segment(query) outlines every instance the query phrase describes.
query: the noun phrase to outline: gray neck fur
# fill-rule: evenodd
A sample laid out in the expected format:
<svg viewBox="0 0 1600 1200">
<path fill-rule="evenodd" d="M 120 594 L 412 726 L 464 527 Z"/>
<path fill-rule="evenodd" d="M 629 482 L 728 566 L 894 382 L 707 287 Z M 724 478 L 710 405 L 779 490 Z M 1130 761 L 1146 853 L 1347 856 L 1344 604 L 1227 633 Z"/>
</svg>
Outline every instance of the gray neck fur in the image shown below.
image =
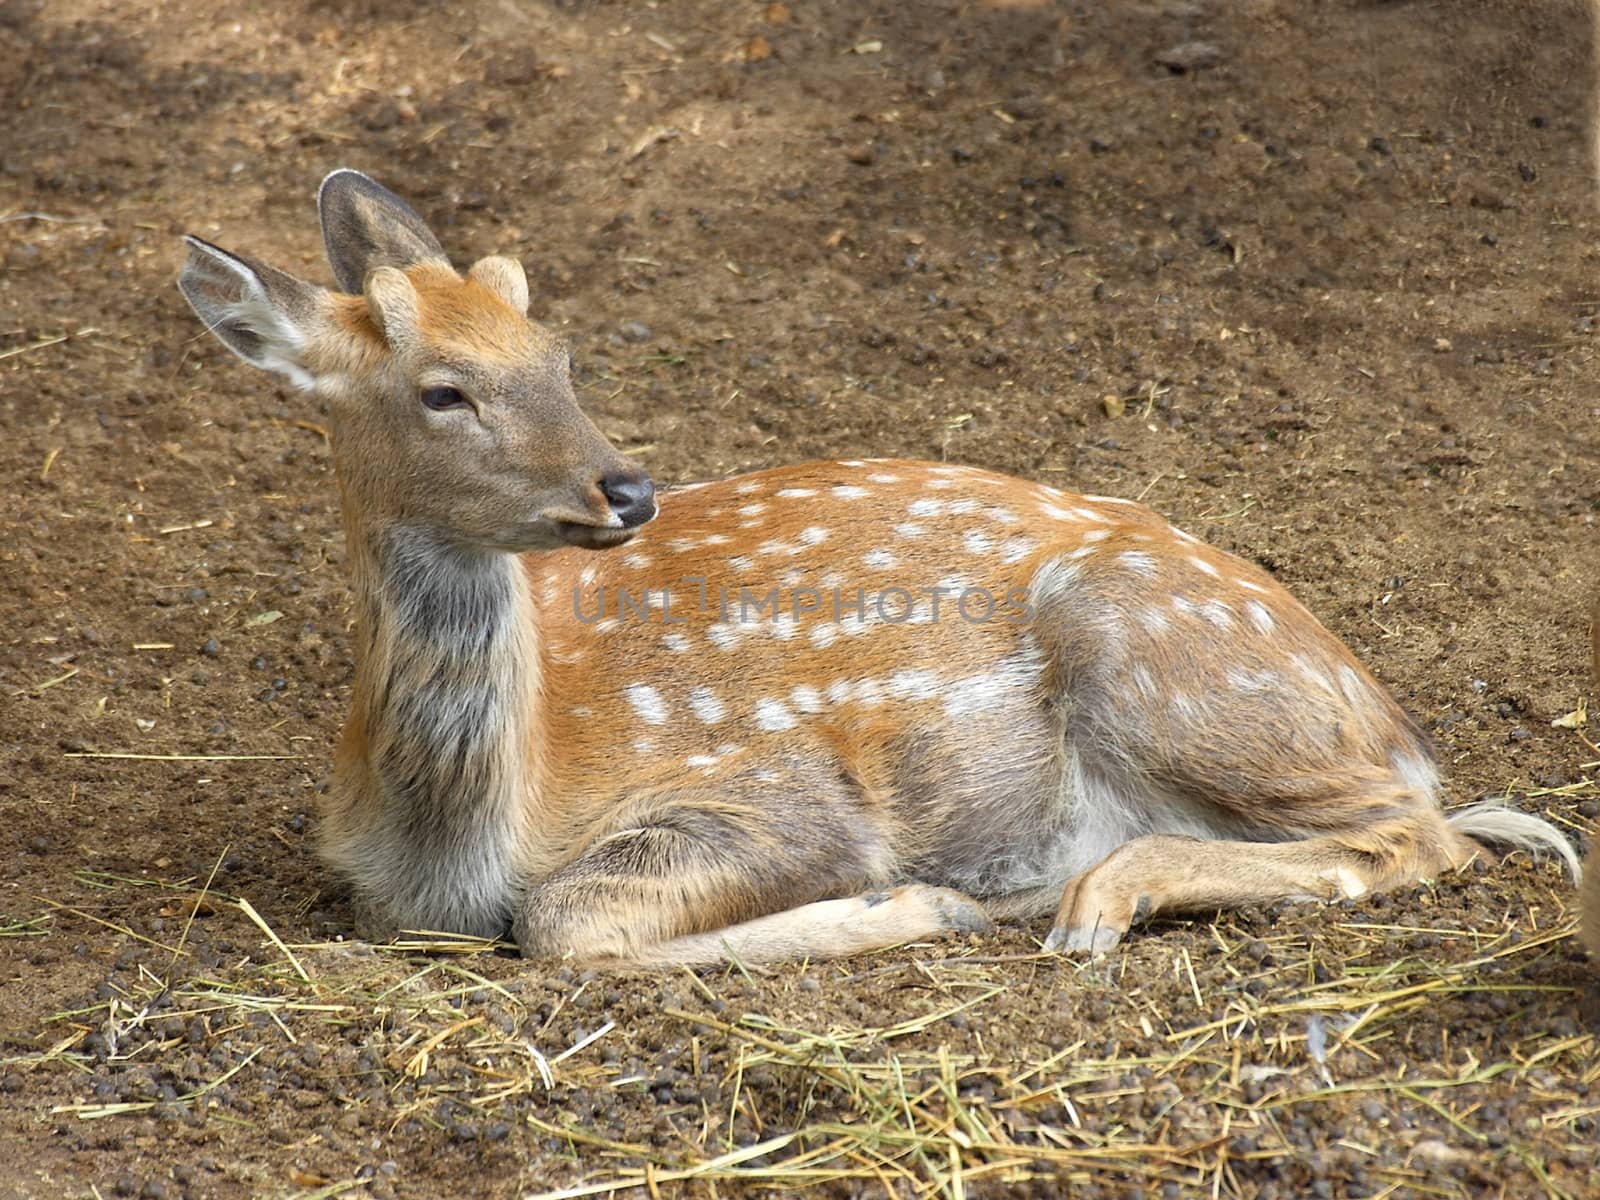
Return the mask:
<svg viewBox="0 0 1600 1200">
<path fill-rule="evenodd" d="M 378 789 L 381 817 L 366 834 L 357 884 L 395 925 L 494 936 L 505 930 L 516 898 L 515 854 L 522 746 L 528 715 L 523 712 L 517 660 L 515 560 L 509 555 L 455 547 L 430 531 L 396 525 L 381 539 L 377 585 L 370 593 L 374 611 L 363 615 L 388 652 L 376 656 L 369 714 L 369 760 Z"/>
</svg>

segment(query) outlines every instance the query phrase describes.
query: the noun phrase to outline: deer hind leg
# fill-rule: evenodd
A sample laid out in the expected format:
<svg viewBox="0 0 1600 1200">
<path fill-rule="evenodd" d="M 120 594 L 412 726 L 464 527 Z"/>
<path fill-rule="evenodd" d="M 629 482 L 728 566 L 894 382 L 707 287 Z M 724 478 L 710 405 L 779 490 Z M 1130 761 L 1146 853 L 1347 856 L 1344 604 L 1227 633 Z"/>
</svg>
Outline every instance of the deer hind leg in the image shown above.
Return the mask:
<svg viewBox="0 0 1600 1200">
<path fill-rule="evenodd" d="M 1149 835 L 1128 841 L 1095 866 L 1067 881 L 1045 948 L 1058 951 L 1102 953 L 1114 947 L 1133 922 L 1164 912 L 1225 909 L 1283 899 L 1356 897 L 1422 880 L 1466 863 L 1481 847 L 1452 830 L 1440 813 L 1425 811 L 1375 823 L 1361 830 L 1286 842 L 1211 841 L 1183 836 Z"/>
<path fill-rule="evenodd" d="M 847 825 L 848 812 L 825 805 L 801 805 L 790 795 L 779 805 L 726 800 L 652 805 L 640 820 L 603 838 L 526 894 L 512 929 L 525 957 L 572 955 L 582 961 L 661 966 L 773 961 L 842 956 L 954 931 L 989 929 L 983 909 L 960 893 L 918 884 L 881 891 L 873 886 L 892 875 L 891 855 L 859 816 Z"/>
</svg>

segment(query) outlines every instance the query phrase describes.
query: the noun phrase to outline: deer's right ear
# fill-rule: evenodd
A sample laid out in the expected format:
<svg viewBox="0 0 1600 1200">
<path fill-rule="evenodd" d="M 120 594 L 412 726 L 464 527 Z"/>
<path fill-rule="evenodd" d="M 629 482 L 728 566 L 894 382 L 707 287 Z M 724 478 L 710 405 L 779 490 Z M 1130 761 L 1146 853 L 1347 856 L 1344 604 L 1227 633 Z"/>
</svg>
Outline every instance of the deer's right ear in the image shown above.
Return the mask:
<svg viewBox="0 0 1600 1200">
<path fill-rule="evenodd" d="M 318 193 L 318 207 L 326 254 L 340 291 L 361 295 L 367 274 L 385 265 L 403 270 L 423 262 L 434 261 L 449 265 L 444 249 L 419 215 L 395 194 L 362 173 L 348 168 L 334 171 L 324 178 Z"/>
<path fill-rule="evenodd" d="M 282 375 L 301 389 L 310 389 L 315 381 L 304 365 L 304 351 L 317 316 L 322 290 L 282 272 L 228 252 L 191 235 L 185 239 L 189 251 L 177 283 L 181 292 L 211 333 L 248 364 Z"/>
</svg>

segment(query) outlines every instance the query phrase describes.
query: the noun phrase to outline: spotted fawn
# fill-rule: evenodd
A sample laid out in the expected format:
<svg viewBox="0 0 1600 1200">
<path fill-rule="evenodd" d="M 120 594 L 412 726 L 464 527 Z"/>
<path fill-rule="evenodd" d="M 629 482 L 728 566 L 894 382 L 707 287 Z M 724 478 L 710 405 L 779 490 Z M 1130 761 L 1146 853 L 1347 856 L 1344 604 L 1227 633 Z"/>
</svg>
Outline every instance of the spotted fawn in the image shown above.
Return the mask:
<svg viewBox="0 0 1600 1200">
<path fill-rule="evenodd" d="M 324 857 L 353 893 L 359 932 L 373 938 L 405 928 L 512 937 L 525 955 L 661 965 L 837 956 L 1054 913 L 1045 946 L 1074 953 L 1107 951 L 1140 919 L 1302 897 L 1354 897 L 1427 878 L 1480 854 L 1480 840 L 1575 858 L 1566 840 L 1539 818 L 1481 805 L 1446 818 L 1427 740 L 1341 643 L 1262 569 L 1203 544 L 1132 501 L 1074 493 L 968 466 L 894 460 L 818 461 L 658 491 L 578 410 L 562 339 L 528 318 L 528 280 L 515 260 L 487 256 L 459 275 L 419 215 L 366 175 L 342 169 L 325 178 L 317 198 L 333 291 L 190 237 L 179 286 L 208 329 L 241 358 L 316 393 L 330 408 L 358 631 L 358 669 L 320 832 Z"/>
</svg>

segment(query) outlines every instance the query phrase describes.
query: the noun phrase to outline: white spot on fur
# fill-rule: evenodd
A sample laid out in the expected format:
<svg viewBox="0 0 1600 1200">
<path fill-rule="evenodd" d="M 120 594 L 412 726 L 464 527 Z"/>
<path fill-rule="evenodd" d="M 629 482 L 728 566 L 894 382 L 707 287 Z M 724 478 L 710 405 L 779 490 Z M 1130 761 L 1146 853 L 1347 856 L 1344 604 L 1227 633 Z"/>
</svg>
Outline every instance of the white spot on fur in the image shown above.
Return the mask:
<svg viewBox="0 0 1600 1200">
<path fill-rule="evenodd" d="M 981 504 L 977 500 L 969 498 L 962 498 L 950 502 L 946 511 L 953 515 L 968 515 L 976 512 L 981 508 Z"/>
<path fill-rule="evenodd" d="M 924 486 L 930 489 L 939 490 L 949 489 L 956 486 L 955 481 L 947 478 L 932 478 L 925 481 Z"/>
<path fill-rule="evenodd" d="M 1272 633 L 1275 627 L 1275 623 L 1269 610 L 1257 600 L 1248 600 L 1244 606 L 1245 611 L 1251 622 L 1258 631 L 1264 635 Z"/>
<path fill-rule="evenodd" d="M 968 552 L 974 554 L 988 554 L 994 550 L 994 539 L 987 533 L 980 530 L 973 530 L 967 532 L 963 537 L 963 543 Z"/>
<path fill-rule="evenodd" d="M 1169 711 L 1175 719 L 1183 723 L 1194 724 L 1203 722 L 1208 717 L 1204 707 L 1183 692 L 1173 692 L 1168 699 Z"/>
<path fill-rule="evenodd" d="M 757 726 L 766 732 L 779 732 L 791 729 L 797 724 L 794 714 L 782 701 L 770 698 L 761 698 L 756 701 L 754 708 L 754 716 Z"/>
<path fill-rule="evenodd" d="M 920 498 L 911 502 L 907 507 L 908 514 L 914 517 L 930 517 L 940 515 L 944 510 L 946 503 L 935 498 Z"/>
<path fill-rule="evenodd" d="M 1267 689 L 1277 682 L 1277 675 L 1268 671 L 1258 671 L 1236 665 L 1229 665 L 1224 672 L 1224 678 L 1230 688 L 1239 692 L 1254 692 Z"/>
<path fill-rule="evenodd" d="M 892 474 L 882 473 L 874 473 L 867 477 L 872 483 L 887 484 L 891 484 L 901 482 L 901 477 Z"/>
<path fill-rule="evenodd" d="M 663 636 L 663 644 L 674 653 L 686 653 L 690 648 L 690 644 L 688 639 L 684 634 L 676 632 L 669 632 Z"/>
<path fill-rule="evenodd" d="M 1189 557 L 1189 562 L 1198 570 L 1214 578 L 1220 578 L 1221 574 L 1217 567 L 1198 555 Z"/>
<path fill-rule="evenodd" d="M 815 525 L 804 529 L 797 535 L 800 542 L 808 546 L 818 545 L 825 541 L 829 535 L 829 530 Z"/>
<path fill-rule="evenodd" d="M 753 560 L 746 556 L 741 555 L 730 557 L 727 561 L 728 566 L 733 569 L 740 572 L 747 572 L 753 569 L 754 565 Z"/>
<path fill-rule="evenodd" d="M 833 496 L 840 499 L 855 499 L 864 497 L 869 494 L 868 489 L 854 485 L 836 485 L 830 489 Z"/>
<path fill-rule="evenodd" d="M 1021 523 L 1022 518 L 1012 510 L 999 507 L 992 507 L 986 510 L 986 515 L 996 522 L 1006 525 L 1015 525 Z"/>
<path fill-rule="evenodd" d="M 898 560 L 890 551 L 880 548 L 876 548 L 865 553 L 862 557 L 863 562 L 868 568 L 883 569 L 888 569 L 897 565 Z"/>
<path fill-rule="evenodd" d="M 674 553 L 684 553 L 694 550 L 697 544 L 694 539 L 683 537 L 672 538 L 668 543 L 668 548 Z"/>
<path fill-rule="evenodd" d="M 866 465 L 863 461 L 857 460 L 839 460 L 836 465 L 852 468 L 860 468 Z"/>
<path fill-rule="evenodd" d="M 1069 510 L 1072 516 L 1080 521 L 1091 523 L 1105 523 L 1110 519 L 1104 514 L 1082 507 L 1074 507 Z"/>
<path fill-rule="evenodd" d="M 831 645 L 837 639 L 839 632 L 837 625 L 829 620 L 812 626 L 808 634 L 808 639 L 815 648 L 824 649 Z"/>
<path fill-rule="evenodd" d="M 1270 594 L 1271 589 L 1251 580 L 1241 578 L 1234 581 L 1238 587 L 1260 594 Z"/>
<path fill-rule="evenodd" d="M 1227 603 L 1219 599 L 1211 599 L 1204 602 L 1200 607 L 1200 615 L 1207 621 L 1216 627 L 1225 630 L 1233 628 L 1235 613 Z"/>
<path fill-rule="evenodd" d="M 1116 556 L 1118 562 L 1135 573 L 1147 577 L 1154 576 L 1157 572 L 1157 565 L 1154 556 L 1145 551 L 1121 551 Z"/>
<path fill-rule="evenodd" d="M 688 701 L 691 710 L 698 719 L 707 724 L 717 724 L 726 718 L 726 706 L 710 687 L 698 686 L 688 692 Z"/>
<path fill-rule="evenodd" d="M 792 615 L 785 613 L 777 613 L 768 624 L 772 636 L 779 641 L 790 641 L 795 637 L 797 629 L 797 622 Z"/>
<path fill-rule="evenodd" d="M 598 576 L 598 566 L 591 563 L 583 568 L 579 576 L 579 581 L 582 586 L 586 588 L 594 584 Z"/>
<path fill-rule="evenodd" d="M 893 531 L 896 536 L 907 539 L 920 538 L 926 534 L 926 527 L 912 522 L 904 522 L 894 526 Z"/>
<path fill-rule="evenodd" d="M 809 685 L 796 685 L 790 693 L 790 702 L 796 710 L 806 714 L 816 714 L 822 711 L 824 707 L 823 697 L 818 689 Z"/>
<path fill-rule="evenodd" d="M 774 493 L 775 498 L 805 498 L 817 495 L 816 489 L 806 488 L 783 488 Z"/>
<path fill-rule="evenodd" d="M 757 516 L 765 512 L 767 508 L 767 504 L 760 502 L 753 502 L 742 506 L 737 510 L 738 514 L 747 517 L 752 517 Z"/>
<path fill-rule="evenodd" d="M 654 743 L 651 739 L 643 738 L 633 739 L 631 744 L 633 749 L 636 753 L 641 755 L 654 753 L 655 749 Z"/>
<path fill-rule="evenodd" d="M 1150 634 L 1161 634 L 1167 632 L 1170 628 L 1170 622 L 1166 614 L 1158 608 L 1145 608 L 1135 610 L 1132 615 L 1134 619 Z"/>
<path fill-rule="evenodd" d="M 626 686 L 623 694 L 640 719 L 650 725 L 664 724 L 669 713 L 666 704 L 656 688 L 648 684 L 637 683 Z"/>
<path fill-rule="evenodd" d="M 650 565 L 653 560 L 647 555 L 636 552 L 631 552 L 624 556 L 624 560 L 625 565 L 637 569 L 641 569 Z"/>
<path fill-rule="evenodd" d="M 875 680 L 869 678 L 856 681 L 853 690 L 853 700 L 861 706 L 871 708 L 879 705 L 884 701 L 883 686 Z"/>
<path fill-rule="evenodd" d="M 998 661 L 992 669 L 949 681 L 943 691 L 943 709 L 948 716 L 958 717 L 995 711 L 1001 708 L 1027 704 L 1027 692 L 1038 684 L 1041 671 L 1040 656 L 1036 650 L 1028 648 L 1013 653 Z"/>
<path fill-rule="evenodd" d="M 709 534 L 703 540 L 703 544 L 707 546 L 723 545 L 731 541 L 730 535 L 720 534 Z"/>
<path fill-rule="evenodd" d="M 1141 664 L 1135 664 L 1130 671 L 1130 675 L 1135 687 L 1143 697 L 1149 700 L 1155 699 L 1157 695 L 1156 681 L 1148 668 Z"/>
<path fill-rule="evenodd" d="M 588 719 L 593 717 L 594 713 L 592 709 L 587 706 L 576 706 L 569 709 L 570 714 L 581 719 Z"/>
<path fill-rule="evenodd" d="M 707 639 L 715 646 L 723 651 L 731 650 L 737 643 L 739 636 L 737 627 L 727 623 L 719 622 L 709 626 L 706 631 Z"/>
<path fill-rule="evenodd" d="M 907 668 L 893 672 L 887 679 L 888 693 L 897 700 L 928 700 L 937 698 L 941 694 L 942 686 L 939 677 L 931 670 Z"/>
<path fill-rule="evenodd" d="M 1333 680 L 1315 663 L 1305 655 L 1295 654 L 1290 657 L 1296 672 L 1307 683 L 1328 694 L 1336 694 Z"/>
<path fill-rule="evenodd" d="M 716 756 L 710 755 L 697 754 L 691 755 L 685 760 L 687 766 L 691 768 L 708 767 L 715 766 L 718 760 Z"/>
<path fill-rule="evenodd" d="M 1351 666 L 1344 664 L 1339 667 L 1338 675 L 1340 687 L 1347 701 L 1354 705 L 1359 705 L 1369 700 L 1369 694 L 1359 673 Z"/>
<path fill-rule="evenodd" d="M 1002 547 L 1002 561 L 1008 564 L 1013 564 L 1019 562 L 1033 552 L 1037 547 L 1037 543 L 1027 537 L 1014 537 L 1006 539 Z"/>
<path fill-rule="evenodd" d="M 1096 544 L 1106 540 L 1110 537 L 1110 531 L 1103 529 L 1093 529 L 1083 532 L 1079 537 L 1079 541 L 1088 544 Z"/>
<path fill-rule="evenodd" d="M 852 682 L 848 680 L 838 680 L 828 686 L 827 693 L 827 698 L 833 705 L 841 705 L 849 701 L 851 697 L 853 686 Z"/>
<path fill-rule="evenodd" d="M 761 486 L 760 481 L 748 480 L 735 485 L 734 491 L 738 494 L 744 495 L 751 494 L 758 490 Z"/>
</svg>

